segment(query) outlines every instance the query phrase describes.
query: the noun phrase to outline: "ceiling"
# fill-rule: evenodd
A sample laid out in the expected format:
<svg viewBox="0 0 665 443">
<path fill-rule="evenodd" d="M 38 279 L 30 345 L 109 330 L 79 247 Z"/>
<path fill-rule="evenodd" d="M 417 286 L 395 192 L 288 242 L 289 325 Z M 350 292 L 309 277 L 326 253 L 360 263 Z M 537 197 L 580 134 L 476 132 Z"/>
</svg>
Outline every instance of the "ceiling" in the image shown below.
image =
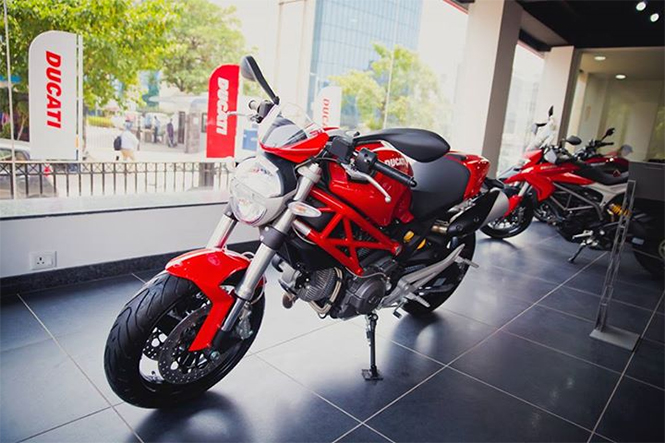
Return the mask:
<svg viewBox="0 0 665 443">
<path fill-rule="evenodd" d="M 581 59 L 580 66 L 580 70 L 592 74 L 604 76 L 613 77 L 617 74 L 625 74 L 627 80 L 663 80 L 665 77 L 665 54 L 662 48 L 632 48 L 626 49 L 584 50 Z M 603 61 L 596 61 L 593 57 L 602 55 L 607 58 Z"/>
<path fill-rule="evenodd" d="M 647 8 L 641 12 L 636 10 L 637 0 L 517 0 L 528 15 L 523 21 L 522 30 L 541 43 L 547 46 L 573 45 L 579 48 L 594 48 L 658 46 L 665 46 L 665 16 L 664 18 L 665 0 L 647 0 Z M 550 29 L 550 33 L 534 31 L 529 32 L 528 28 L 531 17 Z M 654 13 L 659 13 L 660 19 L 653 23 L 648 18 Z"/>
</svg>

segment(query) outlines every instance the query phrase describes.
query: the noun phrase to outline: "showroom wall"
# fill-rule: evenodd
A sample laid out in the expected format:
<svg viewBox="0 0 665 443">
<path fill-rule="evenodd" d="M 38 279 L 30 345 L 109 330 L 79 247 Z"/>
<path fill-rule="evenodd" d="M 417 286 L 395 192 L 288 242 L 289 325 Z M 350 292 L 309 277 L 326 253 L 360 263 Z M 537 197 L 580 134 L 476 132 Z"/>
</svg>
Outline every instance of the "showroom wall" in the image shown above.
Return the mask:
<svg viewBox="0 0 665 443">
<path fill-rule="evenodd" d="M 222 213 L 224 204 L 209 205 L 78 214 L 33 218 L 21 218 L 9 220 L 0 220 L 0 277 L 5 277 L 33 273 L 30 264 L 30 252 L 55 251 L 57 263 L 53 270 L 193 249 L 205 246 Z M 229 241 L 230 244 L 258 240 L 257 229 L 245 225 L 238 225 Z"/>
<path fill-rule="evenodd" d="M 658 111 L 663 101 L 663 80 L 618 80 L 591 74 L 588 78 L 579 127 L 579 136 L 585 141 L 603 134 L 608 127 L 616 127 L 616 132 L 613 138 L 617 147 L 623 144 L 630 144 L 634 150 L 631 158 L 638 160 L 646 159 L 649 148 Z"/>
</svg>

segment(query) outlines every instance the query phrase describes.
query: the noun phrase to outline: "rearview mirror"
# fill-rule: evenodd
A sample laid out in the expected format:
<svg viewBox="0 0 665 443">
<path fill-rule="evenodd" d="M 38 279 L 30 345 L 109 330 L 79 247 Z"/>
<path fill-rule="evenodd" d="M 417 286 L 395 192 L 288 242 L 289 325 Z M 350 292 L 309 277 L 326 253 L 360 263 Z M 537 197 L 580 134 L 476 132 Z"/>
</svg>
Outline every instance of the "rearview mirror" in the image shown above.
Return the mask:
<svg viewBox="0 0 665 443">
<path fill-rule="evenodd" d="M 574 136 L 569 136 L 565 141 L 570 144 L 574 146 L 576 146 L 582 143 L 582 141 L 579 137 L 572 135 Z"/>
<path fill-rule="evenodd" d="M 240 71 L 243 78 L 249 81 L 256 81 L 266 93 L 272 102 L 279 105 L 279 99 L 273 91 L 266 80 L 253 56 L 244 56 L 240 63 Z"/>
<path fill-rule="evenodd" d="M 609 137 L 610 136 L 614 134 L 615 130 L 616 129 L 612 127 L 608 129 L 607 130 L 603 138 Z"/>
</svg>

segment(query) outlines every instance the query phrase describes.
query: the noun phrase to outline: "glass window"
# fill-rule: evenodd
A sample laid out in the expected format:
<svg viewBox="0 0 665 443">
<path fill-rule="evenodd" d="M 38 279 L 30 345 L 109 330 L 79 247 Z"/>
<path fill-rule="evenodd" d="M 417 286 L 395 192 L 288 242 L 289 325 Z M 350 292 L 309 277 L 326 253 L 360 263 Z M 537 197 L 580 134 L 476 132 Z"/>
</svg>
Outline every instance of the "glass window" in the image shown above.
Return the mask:
<svg viewBox="0 0 665 443">
<path fill-rule="evenodd" d="M 541 78 L 544 65 L 544 58 L 539 54 L 519 43 L 516 47 L 503 132 L 498 171 L 503 171 L 519 161 L 529 140 L 531 127 L 534 122 L 534 113 L 538 91 L 538 86 Z"/>
</svg>

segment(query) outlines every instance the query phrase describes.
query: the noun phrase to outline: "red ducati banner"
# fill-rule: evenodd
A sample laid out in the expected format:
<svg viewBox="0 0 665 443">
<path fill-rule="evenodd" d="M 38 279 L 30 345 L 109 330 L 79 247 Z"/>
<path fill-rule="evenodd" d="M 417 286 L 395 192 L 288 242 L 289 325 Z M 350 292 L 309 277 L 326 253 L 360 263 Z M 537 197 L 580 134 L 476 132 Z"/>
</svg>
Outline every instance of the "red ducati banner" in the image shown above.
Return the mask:
<svg viewBox="0 0 665 443">
<path fill-rule="evenodd" d="M 207 139 L 206 154 L 208 158 L 234 157 L 237 121 L 237 116 L 227 114 L 237 109 L 239 82 L 239 65 L 222 65 L 212 72 L 209 80 L 208 105 L 206 128 Z"/>
</svg>

